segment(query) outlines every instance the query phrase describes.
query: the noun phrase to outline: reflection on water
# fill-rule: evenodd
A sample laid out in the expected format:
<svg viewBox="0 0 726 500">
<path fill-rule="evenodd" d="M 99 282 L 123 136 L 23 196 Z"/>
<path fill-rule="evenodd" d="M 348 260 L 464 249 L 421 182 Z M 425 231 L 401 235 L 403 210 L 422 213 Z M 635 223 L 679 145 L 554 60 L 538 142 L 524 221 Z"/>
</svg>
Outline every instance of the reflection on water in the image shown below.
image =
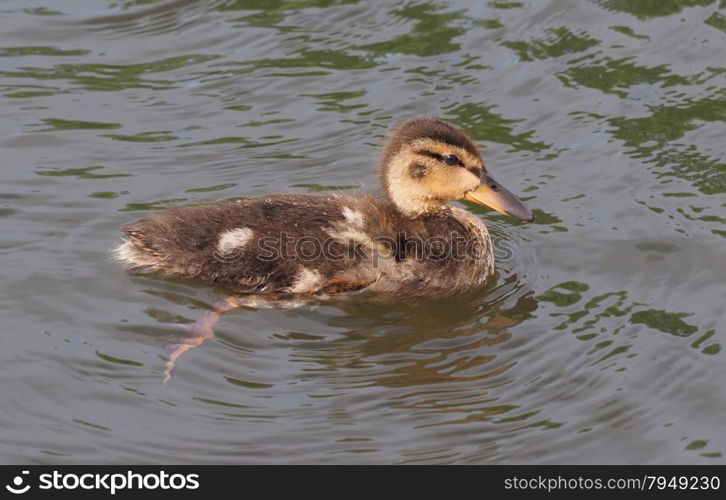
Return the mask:
<svg viewBox="0 0 726 500">
<path fill-rule="evenodd" d="M 483 2 L 448 0 L 379 3 L 350 0 L 250 1 L 125 0 L 57 2 L 6 0 L 0 7 L 0 145 L 3 151 L 0 214 L 4 293 L 0 295 L 2 376 L 12 404 L 2 408 L 0 449 L 8 462 L 399 463 L 723 463 L 724 368 L 722 363 L 725 323 L 726 160 L 724 156 L 726 4 L 720 0 Z M 107 259 L 122 223 L 169 204 L 290 192 L 374 189 L 376 148 L 390 124 L 415 114 L 435 114 L 464 126 L 481 145 L 488 168 L 533 207 L 537 220 L 527 226 L 469 204 L 462 205 L 485 221 L 501 247 L 497 278 L 488 289 L 449 299 L 396 301 L 368 297 L 282 309 L 243 309 L 227 313 L 217 325 L 216 338 L 180 358 L 171 385 L 162 385 L 167 343 L 179 338 L 225 291 L 186 282 L 125 276 Z"/>
<path fill-rule="evenodd" d="M 557 330 L 565 330 L 575 334 L 579 340 L 588 341 L 599 339 L 588 352 L 588 356 L 597 353 L 599 357 L 593 363 L 599 363 L 620 354 L 625 354 L 632 346 L 626 339 L 624 343 L 616 344 L 617 335 L 630 324 L 643 324 L 654 330 L 679 337 L 689 337 L 698 332 L 700 328 L 683 320 L 694 313 L 677 313 L 647 308 L 647 304 L 629 301 L 627 290 L 610 292 L 592 297 L 583 304 L 583 293 L 588 292 L 590 287 L 585 283 L 574 281 L 557 284 L 538 297 L 540 301 L 550 302 L 564 311 L 551 313 L 552 318 L 561 317 L 565 320 L 553 328 Z M 712 329 L 705 332 L 692 343 L 691 347 L 698 348 L 716 332 Z M 719 342 L 703 347 L 702 354 L 717 354 L 721 349 Z"/>
<path fill-rule="evenodd" d="M 400 302 L 372 296 L 301 305 L 289 312 L 303 317 L 316 316 L 327 328 L 284 328 L 280 333 L 260 333 L 252 341 L 244 318 L 265 311 L 249 307 L 228 313 L 219 324 L 218 343 L 244 361 L 242 366 L 225 370 L 217 375 L 229 385 L 251 391 L 249 395 L 229 393 L 217 382 L 197 389 L 215 396 L 195 396 L 195 400 L 212 406 L 220 418 L 254 423 L 275 420 L 282 417 L 276 409 L 281 392 L 289 391 L 310 401 L 351 400 L 351 404 L 333 403 L 335 407 L 342 405 L 337 415 L 330 415 L 331 421 L 346 421 L 351 425 L 369 412 L 371 403 L 390 411 L 410 414 L 416 429 L 485 422 L 494 424 L 504 432 L 532 426 L 555 425 L 535 419 L 539 411 L 521 412 L 522 404 L 501 394 L 501 389 L 517 382 L 508 371 L 518 363 L 512 359 L 499 359 L 498 346 L 512 340 L 512 328 L 533 317 L 537 304 L 526 284 L 515 274 L 510 274 L 495 287 L 455 298 L 419 299 Z M 144 312 L 159 326 L 142 330 L 164 339 L 177 325 L 189 324 L 209 307 L 182 294 L 148 289 L 148 293 L 162 297 L 171 307 L 149 307 Z M 380 442 L 371 448 L 371 438 L 341 438 L 336 442 L 347 443 L 339 452 L 352 453 L 383 452 Z M 199 351 L 179 359 L 171 386 L 187 385 Z M 294 374 L 285 380 L 275 380 L 258 375 L 274 368 L 281 359 Z M 382 393 L 382 401 L 356 401 L 359 393 Z M 141 363 L 98 353 L 99 357 L 114 363 L 130 365 Z M 446 463 L 446 459 L 427 455 L 423 458 L 403 459 L 404 463 L 422 460 Z M 193 307 L 192 312 L 182 316 L 173 312 L 174 305 Z M 157 374 L 163 364 L 160 360 L 154 370 Z M 130 327 L 127 331 L 142 333 L 136 327 Z M 205 344 L 197 350 L 211 349 L 210 344 Z M 177 331 L 172 334 L 183 339 L 183 332 Z M 314 402 L 301 407 L 317 407 Z M 361 448 L 359 442 L 370 443 Z"/>
<path fill-rule="evenodd" d="M 511 338 L 508 328 L 530 317 L 537 304 L 529 295 L 519 298 L 512 308 L 502 309 L 501 303 L 518 290 L 505 291 L 517 280 L 513 279 L 487 294 L 483 292 L 456 299 L 418 302 L 414 304 L 387 303 L 360 303 L 353 301 L 341 305 L 344 316 L 330 324 L 347 328 L 344 344 L 329 351 L 321 351 L 316 348 L 307 353 L 299 353 L 297 359 L 315 361 L 325 367 L 340 368 L 357 368 L 349 376 L 339 379 L 339 383 L 352 386 L 380 385 L 390 387 L 401 387 L 460 382 L 471 388 L 473 382 L 503 374 L 509 366 L 492 368 L 488 365 L 496 359 L 496 354 L 485 355 L 480 352 Z M 476 390 L 482 390 L 477 383 Z"/>
</svg>

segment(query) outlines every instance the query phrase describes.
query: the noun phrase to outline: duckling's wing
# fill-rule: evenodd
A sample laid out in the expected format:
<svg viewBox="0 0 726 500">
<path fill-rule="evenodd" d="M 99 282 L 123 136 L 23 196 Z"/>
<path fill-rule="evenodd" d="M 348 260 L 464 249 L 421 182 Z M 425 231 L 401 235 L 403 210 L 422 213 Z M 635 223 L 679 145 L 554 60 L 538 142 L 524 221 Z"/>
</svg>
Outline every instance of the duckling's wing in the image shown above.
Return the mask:
<svg viewBox="0 0 726 500">
<path fill-rule="evenodd" d="M 336 196 L 286 195 L 267 198 L 204 203 L 172 207 L 156 212 L 145 218 L 126 225 L 121 229 L 127 239 L 116 251 L 117 260 L 133 271 L 158 272 L 200 279 L 249 293 L 307 293 L 318 291 L 333 293 L 364 288 L 377 279 L 377 271 L 366 265 L 360 253 L 349 251 L 348 231 L 358 214 L 351 207 L 360 202 L 359 198 Z"/>
</svg>

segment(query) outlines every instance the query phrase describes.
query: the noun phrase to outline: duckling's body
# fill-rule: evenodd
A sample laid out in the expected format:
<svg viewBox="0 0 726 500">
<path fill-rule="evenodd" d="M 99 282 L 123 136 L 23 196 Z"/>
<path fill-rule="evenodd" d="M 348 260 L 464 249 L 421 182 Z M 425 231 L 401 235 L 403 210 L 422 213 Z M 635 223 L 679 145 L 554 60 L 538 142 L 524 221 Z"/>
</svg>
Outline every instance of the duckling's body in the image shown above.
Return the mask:
<svg viewBox="0 0 726 500">
<path fill-rule="evenodd" d="M 486 228 L 479 218 L 462 209 L 445 204 L 449 199 L 468 199 L 526 219 L 531 219 L 531 213 L 517 200 L 488 176 L 476 147 L 463 131 L 444 122 L 429 118 L 416 118 L 406 122 L 393 132 L 384 149 L 380 165 L 381 178 L 387 195 L 383 200 L 369 195 L 317 195 L 295 194 L 231 201 L 219 201 L 171 207 L 124 226 L 122 230 L 127 239 L 116 251 L 117 259 L 131 270 L 188 277 L 225 286 L 237 292 L 259 295 L 313 294 L 321 296 L 363 290 L 397 294 L 408 293 L 435 295 L 451 294 L 482 285 L 493 272 L 494 264 L 491 242 Z"/>
<path fill-rule="evenodd" d="M 194 278 L 228 287 L 238 292 L 260 294 L 328 294 L 366 289 L 384 292 L 450 293 L 481 284 L 493 271 L 491 244 L 486 227 L 478 218 L 462 209 L 450 207 L 443 211 L 411 219 L 404 216 L 390 202 L 378 200 L 369 195 L 354 196 L 293 194 L 233 201 L 222 201 L 172 207 L 125 226 L 122 231 L 130 239 L 117 250 L 118 257 L 139 271 L 155 271 Z M 466 254 L 466 243 L 476 242 L 479 246 Z M 459 245 L 461 257 L 449 258 Z"/>
</svg>

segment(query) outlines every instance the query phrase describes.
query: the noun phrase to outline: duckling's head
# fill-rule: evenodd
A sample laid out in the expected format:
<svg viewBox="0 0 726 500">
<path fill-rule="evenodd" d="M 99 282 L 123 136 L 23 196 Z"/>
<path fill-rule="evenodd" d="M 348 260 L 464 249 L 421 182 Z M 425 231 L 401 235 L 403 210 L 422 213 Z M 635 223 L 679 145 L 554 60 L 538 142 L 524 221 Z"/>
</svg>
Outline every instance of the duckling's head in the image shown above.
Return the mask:
<svg viewBox="0 0 726 500">
<path fill-rule="evenodd" d="M 493 179 L 484 166 L 478 147 L 463 130 L 438 119 L 426 117 L 417 117 L 404 122 L 392 130 L 385 144 L 379 166 L 381 181 L 388 197 L 403 214 L 412 217 L 443 211 L 446 207 L 446 201 L 463 199 L 487 206 L 502 213 L 527 221 L 533 220 L 532 212 L 510 192 Z"/>
</svg>

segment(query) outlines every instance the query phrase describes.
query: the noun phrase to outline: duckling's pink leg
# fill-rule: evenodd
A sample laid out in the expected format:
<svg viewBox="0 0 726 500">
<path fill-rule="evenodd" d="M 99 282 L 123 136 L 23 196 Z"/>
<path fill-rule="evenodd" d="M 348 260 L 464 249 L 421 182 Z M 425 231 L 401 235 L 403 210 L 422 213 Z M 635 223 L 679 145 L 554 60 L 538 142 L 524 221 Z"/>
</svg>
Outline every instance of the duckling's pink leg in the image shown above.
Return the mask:
<svg viewBox="0 0 726 500">
<path fill-rule="evenodd" d="M 178 342 L 167 345 L 167 348 L 171 348 L 171 352 L 164 371 L 164 384 L 166 385 L 171 378 L 171 374 L 176 362 L 182 354 L 202 344 L 209 339 L 214 338 L 214 332 L 213 328 L 220 318 L 222 314 L 241 305 L 240 298 L 231 296 L 214 303 L 212 310 L 207 312 L 196 322 L 190 328 L 190 336 Z"/>
</svg>

